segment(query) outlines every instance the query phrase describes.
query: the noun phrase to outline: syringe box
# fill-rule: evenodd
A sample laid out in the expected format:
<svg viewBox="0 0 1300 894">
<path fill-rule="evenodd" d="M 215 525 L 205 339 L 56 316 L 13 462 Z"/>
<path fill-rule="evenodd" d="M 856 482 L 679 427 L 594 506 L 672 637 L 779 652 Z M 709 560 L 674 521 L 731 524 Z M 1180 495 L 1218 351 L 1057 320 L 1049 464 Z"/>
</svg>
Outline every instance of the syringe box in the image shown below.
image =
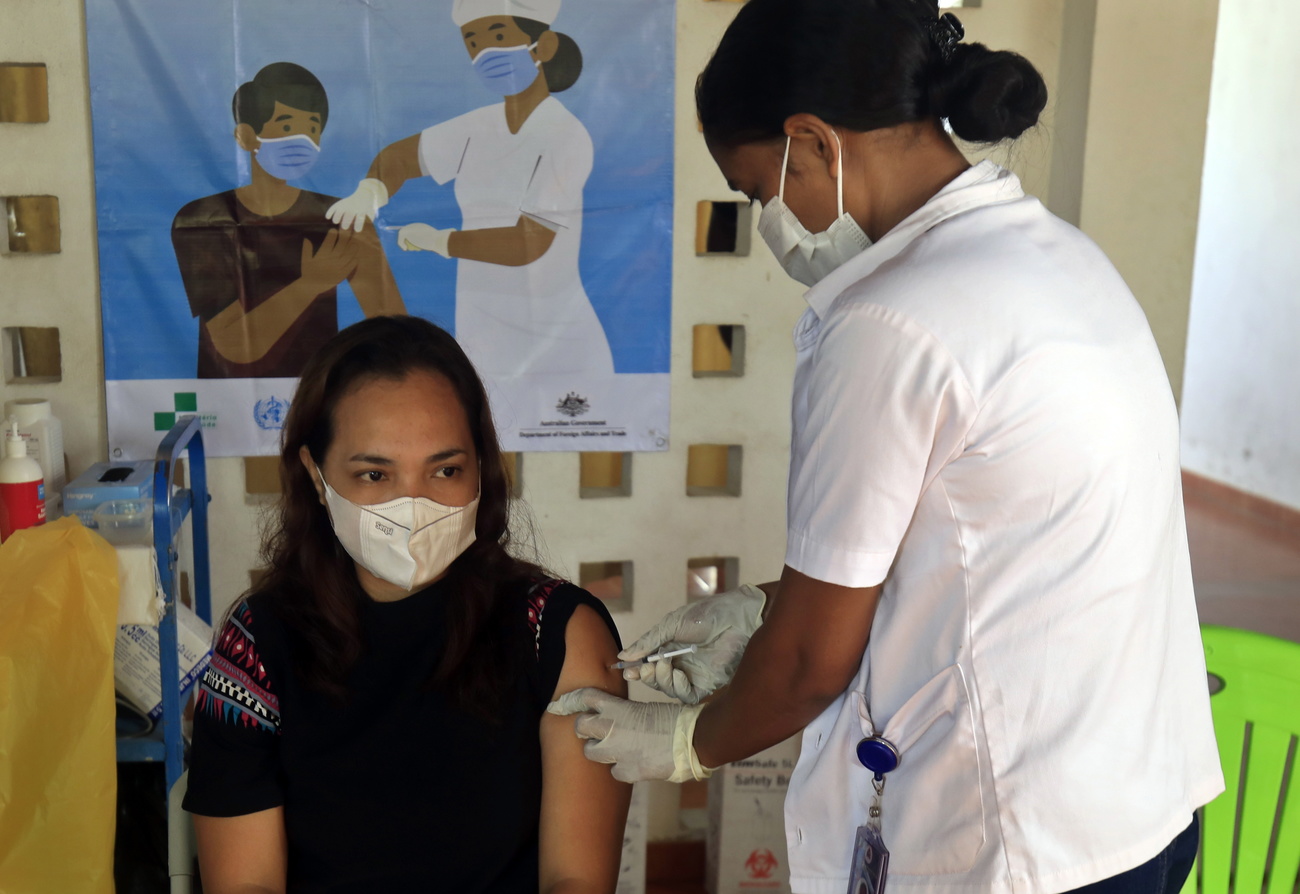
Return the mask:
<svg viewBox="0 0 1300 894">
<path fill-rule="evenodd" d="M 96 463 L 67 485 L 64 494 L 64 514 L 76 514 L 85 526 L 91 528 L 97 527 L 92 514 L 101 503 L 122 500 L 148 500 L 152 499 L 154 461 L 122 463 Z"/>
</svg>

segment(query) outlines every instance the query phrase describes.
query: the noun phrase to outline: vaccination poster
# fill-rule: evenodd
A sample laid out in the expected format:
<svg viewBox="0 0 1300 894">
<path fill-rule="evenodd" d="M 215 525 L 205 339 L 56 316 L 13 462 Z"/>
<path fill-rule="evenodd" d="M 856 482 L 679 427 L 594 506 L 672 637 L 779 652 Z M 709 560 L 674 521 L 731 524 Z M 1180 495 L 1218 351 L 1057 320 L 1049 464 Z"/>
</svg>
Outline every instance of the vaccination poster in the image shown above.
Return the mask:
<svg viewBox="0 0 1300 894">
<path fill-rule="evenodd" d="M 273 455 L 304 362 L 339 329 L 371 315 L 409 312 L 452 331 L 487 383 L 504 450 L 664 450 L 668 447 L 675 11 L 671 0 L 283 0 L 86 0 L 110 453 L 114 459 L 147 459 L 179 415 L 198 414 L 209 456 Z"/>
</svg>

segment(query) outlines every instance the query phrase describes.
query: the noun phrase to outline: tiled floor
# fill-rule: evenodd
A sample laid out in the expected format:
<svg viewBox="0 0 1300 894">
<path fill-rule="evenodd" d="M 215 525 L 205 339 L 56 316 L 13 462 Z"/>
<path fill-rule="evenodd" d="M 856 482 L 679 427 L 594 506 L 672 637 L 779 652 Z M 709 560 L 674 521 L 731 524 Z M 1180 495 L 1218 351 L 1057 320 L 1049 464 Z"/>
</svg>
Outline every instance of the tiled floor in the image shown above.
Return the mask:
<svg viewBox="0 0 1300 894">
<path fill-rule="evenodd" d="M 1202 623 L 1241 627 L 1300 642 L 1300 512 L 1253 498 L 1203 478 L 1184 473 L 1184 495 L 1197 604 Z"/>
</svg>

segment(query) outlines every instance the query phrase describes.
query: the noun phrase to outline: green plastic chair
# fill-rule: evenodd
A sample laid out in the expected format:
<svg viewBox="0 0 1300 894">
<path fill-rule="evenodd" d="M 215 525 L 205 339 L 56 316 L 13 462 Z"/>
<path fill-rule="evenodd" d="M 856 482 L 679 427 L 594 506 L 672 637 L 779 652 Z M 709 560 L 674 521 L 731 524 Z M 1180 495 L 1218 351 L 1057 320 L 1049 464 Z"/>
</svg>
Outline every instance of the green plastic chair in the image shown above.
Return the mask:
<svg viewBox="0 0 1300 894">
<path fill-rule="evenodd" d="M 1207 667 L 1210 675 L 1212 716 L 1227 790 L 1204 808 L 1202 816 L 1202 845 L 1197 862 L 1181 894 L 1293 894 L 1300 866 L 1300 762 L 1297 758 L 1297 738 L 1300 734 L 1300 644 L 1245 630 L 1205 625 L 1202 630 Z"/>
</svg>

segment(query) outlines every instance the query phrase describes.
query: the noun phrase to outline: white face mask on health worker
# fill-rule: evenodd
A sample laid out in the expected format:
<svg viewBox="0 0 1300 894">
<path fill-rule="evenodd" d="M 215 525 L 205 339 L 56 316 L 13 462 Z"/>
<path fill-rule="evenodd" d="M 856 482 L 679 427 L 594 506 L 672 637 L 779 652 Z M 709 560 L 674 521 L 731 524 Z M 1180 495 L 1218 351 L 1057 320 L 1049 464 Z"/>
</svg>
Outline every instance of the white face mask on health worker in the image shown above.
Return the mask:
<svg viewBox="0 0 1300 894">
<path fill-rule="evenodd" d="M 843 154 L 840 139 L 835 132 L 839 153 L 836 176 L 838 217 L 827 230 L 814 234 L 807 229 L 784 202 L 784 189 L 791 141 L 788 136 L 781 172 L 779 191 L 762 209 L 758 224 L 759 233 L 789 276 L 804 285 L 811 287 L 844 263 L 870 246 L 872 241 L 852 217 L 843 210 Z"/>
<path fill-rule="evenodd" d="M 464 507 L 449 507 L 426 498 L 405 497 L 379 504 L 360 505 L 343 498 L 330 487 L 317 467 L 333 529 L 344 549 L 356 562 L 377 577 L 409 591 L 414 586 L 440 576 L 475 540 L 478 496 Z"/>
</svg>

